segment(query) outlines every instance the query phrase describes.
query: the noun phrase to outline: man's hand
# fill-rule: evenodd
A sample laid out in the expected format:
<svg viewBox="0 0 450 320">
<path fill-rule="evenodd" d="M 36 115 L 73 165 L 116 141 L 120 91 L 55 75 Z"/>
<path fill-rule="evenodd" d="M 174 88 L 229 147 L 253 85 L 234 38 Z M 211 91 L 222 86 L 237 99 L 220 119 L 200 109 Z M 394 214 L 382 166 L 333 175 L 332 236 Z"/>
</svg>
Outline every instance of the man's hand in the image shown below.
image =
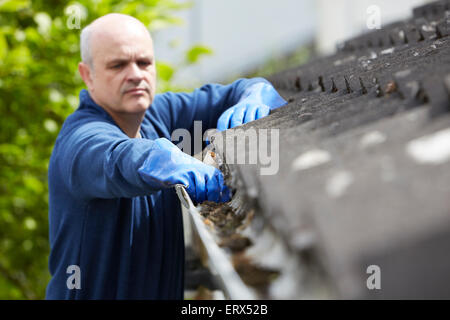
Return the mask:
<svg viewBox="0 0 450 320">
<path fill-rule="evenodd" d="M 207 200 L 217 202 L 225 202 L 230 200 L 230 192 L 228 188 L 225 184 L 223 174 L 213 166 L 207 165 L 196 159 L 184 153 L 170 141 L 164 138 L 159 138 L 154 141 L 154 146 L 151 150 L 147 159 L 138 171 L 143 180 L 152 188 L 159 189 L 171 187 L 177 184 L 184 185 L 189 195 L 195 202 L 200 203 Z"/>
<path fill-rule="evenodd" d="M 226 110 L 218 119 L 217 128 L 220 131 L 235 127 L 261 118 L 267 116 L 270 112 L 270 110 L 277 108 L 286 104 L 287 103 L 270 84 L 262 82 L 250 86 L 243 94 L 240 101 L 234 106 Z"/>
</svg>

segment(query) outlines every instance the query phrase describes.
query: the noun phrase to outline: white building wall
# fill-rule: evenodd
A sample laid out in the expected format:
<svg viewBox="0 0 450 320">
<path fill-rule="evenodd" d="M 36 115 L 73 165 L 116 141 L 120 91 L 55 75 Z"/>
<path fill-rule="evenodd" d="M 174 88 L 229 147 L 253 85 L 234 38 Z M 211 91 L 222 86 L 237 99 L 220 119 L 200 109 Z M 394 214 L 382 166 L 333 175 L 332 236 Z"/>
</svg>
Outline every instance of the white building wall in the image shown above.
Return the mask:
<svg viewBox="0 0 450 320">
<path fill-rule="evenodd" d="M 176 83 L 190 87 L 209 82 L 223 81 L 253 69 L 273 57 L 290 51 L 304 44 L 315 41 L 320 54 L 329 54 L 335 50 L 337 43 L 367 31 L 368 7 L 375 5 L 379 7 L 381 27 L 389 22 L 411 16 L 412 8 L 428 1 L 421 0 L 257 0 L 192 0 L 193 7 L 178 14 L 186 23 L 182 26 L 164 29 L 153 34 L 157 59 L 179 65 L 183 58 L 181 54 L 194 44 L 200 43 L 211 47 L 214 54 L 203 59 L 193 67 L 185 68 L 177 74 Z"/>
<path fill-rule="evenodd" d="M 214 54 L 205 58 L 196 66 L 188 69 L 178 75 L 177 82 L 182 84 L 203 83 L 228 79 L 245 71 L 249 71 L 268 60 L 272 56 L 288 52 L 301 45 L 313 40 L 317 22 L 315 0 L 229 0 L 225 1 L 215 0 L 193 0 L 194 6 L 189 11 L 181 12 L 179 16 L 185 20 L 184 26 L 167 29 L 154 33 L 156 55 L 158 59 L 175 63 L 182 58 L 178 53 L 196 43 L 202 43 L 212 48 Z M 175 49 L 168 44 L 174 40 L 180 45 Z"/>
</svg>

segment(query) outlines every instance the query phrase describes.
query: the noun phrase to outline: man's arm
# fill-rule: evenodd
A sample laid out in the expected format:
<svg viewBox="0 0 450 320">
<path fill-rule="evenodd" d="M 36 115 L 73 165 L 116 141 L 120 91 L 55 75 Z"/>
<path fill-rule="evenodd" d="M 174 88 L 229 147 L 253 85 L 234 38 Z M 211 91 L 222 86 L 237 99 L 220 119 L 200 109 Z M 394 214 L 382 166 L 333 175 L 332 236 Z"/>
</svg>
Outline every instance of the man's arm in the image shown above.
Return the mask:
<svg viewBox="0 0 450 320">
<path fill-rule="evenodd" d="M 55 149 L 54 162 L 59 170 L 54 170 L 56 174 L 60 174 L 71 192 L 77 197 L 84 198 L 106 198 L 129 197 L 144 195 L 156 191 L 149 188 L 138 173 L 138 169 L 144 162 L 154 143 L 151 139 L 130 139 L 115 126 L 104 121 L 92 121 L 83 124 L 63 135 Z"/>
<path fill-rule="evenodd" d="M 193 125 L 194 121 L 202 121 L 203 134 L 207 129 L 216 128 L 218 119 L 224 111 L 237 104 L 245 94 L 247 89 L 257 84 L 262 83 L 270 85 L 268 81 L 262 78 L 253 78 L 251 79 L 239 79 L 228 85 L 213 84 L 209 84 L 195 90 L 191 93 L 165 93 L 156 96 L 154 102 L 148 111 L 152 118 L 164 123 L 170 135 L 175 129 L 183 128 L 189 130 L 193 135 Z"/>
<path fill-rule="evenodd" d="M 114 125 L 100 121 L 91 121 L 80 126 L 58 142 L 58 146 L 54 161 L 59 169 L 56 174 L 60 174 L 70 190 L 75 196 L 83 199 L 131 197 L 147 195 L 162 189 L 171 187 L 177 184 L 183 184 L 194 201 L 201 202 L 205 200 L 220 202 L 228 201 L 230 196 L 229 191 L 225 185 L 222 173 L 214 167 L 205 164 L 185 154 L 169 141 L 164 138 L 154 140 L 144 139 L 130 139 Z M 54 168 L 50 173 L 55 174 Z"/>
</svg>

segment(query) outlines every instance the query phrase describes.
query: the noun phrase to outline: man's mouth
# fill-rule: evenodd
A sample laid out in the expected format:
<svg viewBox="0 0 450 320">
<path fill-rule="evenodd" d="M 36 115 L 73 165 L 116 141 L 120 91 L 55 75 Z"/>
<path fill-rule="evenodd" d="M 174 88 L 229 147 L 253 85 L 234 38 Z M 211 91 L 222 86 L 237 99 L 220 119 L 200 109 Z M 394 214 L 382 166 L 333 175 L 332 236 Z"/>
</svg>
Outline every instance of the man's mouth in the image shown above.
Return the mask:
<svg viewBox="0 0 450 320">
<path fill-rule="evenodd" d="M 126 93 L 133 94 L 142 94 L 146 92 L 147 92 L 149 91 L 145 88 L 134 88 L 132 89 L 126 90 L 125 93 L 128 94 Z"/>
</svg>

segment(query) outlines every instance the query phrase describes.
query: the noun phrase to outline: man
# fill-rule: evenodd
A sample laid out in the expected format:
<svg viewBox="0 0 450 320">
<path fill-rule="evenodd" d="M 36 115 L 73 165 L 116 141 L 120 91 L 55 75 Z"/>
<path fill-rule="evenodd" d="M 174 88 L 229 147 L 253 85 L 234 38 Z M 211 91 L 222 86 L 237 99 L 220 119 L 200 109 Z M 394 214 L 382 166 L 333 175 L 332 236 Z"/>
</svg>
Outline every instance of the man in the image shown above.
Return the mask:
<svg viewBox="0 0 450 320">
<path fill-rule="evenodd" d="M 217 126 L 222 130 L 263 117 L 272 109 L 286 103 L 265 79 L 241 79 L 227 86 L 215 84 L 206 85 L 189 94 L 184 93 L 155 95 L 156 79 L 155 60 L 151 36 L 143 24 L 132 17 L 120 14 L 110 14 L 95 20 L 81 32 L 81 47 L 82 61 L 79 65 L 79 72 L 89 90 L 81 90 L 79 108 L 67 118 L 57 138 L 49 166 L 49 214 L 51 254 L 49 260 L 49 267 L 52 278 L 47 288 L 46 297 L 50 299 L 183 299 L 184 243 L 180 205 L 173 186 L 182 183 L 194 201 L 199 203 L 205 200 L 224 202 L 229 200 L 230 194 L 221 172 L 182 152 L 170 142 L 171 132 L 179 127 L 193 131 L 193 121 L 201 121 L 205 130 Z"/>
</svg>

